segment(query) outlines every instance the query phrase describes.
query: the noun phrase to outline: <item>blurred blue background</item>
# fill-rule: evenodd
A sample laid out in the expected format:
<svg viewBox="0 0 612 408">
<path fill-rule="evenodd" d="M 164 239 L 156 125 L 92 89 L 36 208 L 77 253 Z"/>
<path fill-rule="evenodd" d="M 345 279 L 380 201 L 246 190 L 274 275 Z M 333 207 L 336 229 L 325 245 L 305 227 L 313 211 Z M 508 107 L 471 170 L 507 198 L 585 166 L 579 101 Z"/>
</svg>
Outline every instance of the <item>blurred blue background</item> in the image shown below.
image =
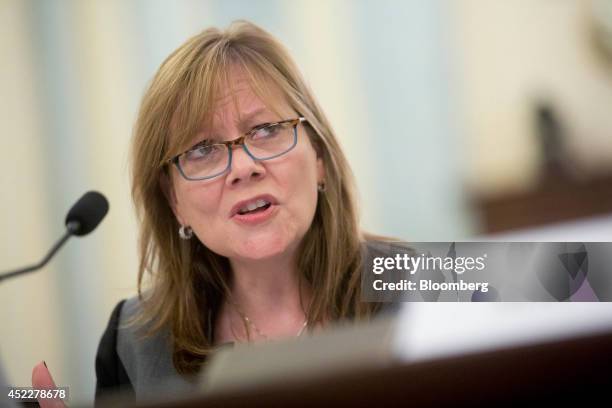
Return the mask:
<svg viewBox="0 0 612 408">
<path fill-rule="evenodd" d="M 146 86 L 165 57 L 189 37 L 212 25 L 224 27 L 236 19 L 249 19 L 277 36 L 290 50 L 332 122 L 355 172 L 361 199 L 362 225 L 368 230 L 409 240 L 453 241 L 483 233 L 470 197 L 531 188 L 538 179 L 539 155 L 530 117 L 533 101 L 543 97 L 554 101 L 564 120 L 568 147 L 581 174 L 607 172 L 612 162 L 612 69 L 592 44 L 590 33 L 595 2 L 572 0 L 456 0 L 342 0 L 120 1 L 0 0 L 0 90 L 0 162 L 2 271 L 36 261 L 63 231 L 63 218 L 69 206 L 87 190 L 96 189 L 108 196 L 112 209 L 95 234 L 69 243 L 45 271 L 0 286 L 0 356 L 12 384 L 29 385 L 31 367 L 44 358 L 59 384 L 70 386 L 73 401 L 92 401 L 95 379 L 93 366 L 96 346 L 115 302 L 135 293 L 137 264 L 136 249 L 137 230 L 129 192 L 128 148 L 138 104 Z"/>
</svg>

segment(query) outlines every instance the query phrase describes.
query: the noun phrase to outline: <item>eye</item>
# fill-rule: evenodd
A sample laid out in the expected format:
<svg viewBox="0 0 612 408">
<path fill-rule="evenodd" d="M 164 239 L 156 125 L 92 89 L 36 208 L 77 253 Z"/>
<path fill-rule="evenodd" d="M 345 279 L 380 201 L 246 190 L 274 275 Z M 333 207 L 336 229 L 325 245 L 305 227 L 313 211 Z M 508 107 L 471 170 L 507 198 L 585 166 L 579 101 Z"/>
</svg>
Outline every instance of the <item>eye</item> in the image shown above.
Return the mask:
<svg viewBox="0 0 612 408">
<path fill-rule="evenodd" d="M 283 127 L 281 124 L 270 124 L 268 125 L 263 125 L 253 130 L 250 135 L 252 140 L 260 140 L 269 139 L 273 138 L 279 134 Z"/>
<path fill-rule="evenodd" d="M 185 153 L 185 160 L 191 161 L 195 161 L 209 159 L 216 157 L 222 150 L 225 146 L 218 144 L 214 144 L 212 145 L 204 145 L 198 146 L 192 149 Z"/>
</svg>

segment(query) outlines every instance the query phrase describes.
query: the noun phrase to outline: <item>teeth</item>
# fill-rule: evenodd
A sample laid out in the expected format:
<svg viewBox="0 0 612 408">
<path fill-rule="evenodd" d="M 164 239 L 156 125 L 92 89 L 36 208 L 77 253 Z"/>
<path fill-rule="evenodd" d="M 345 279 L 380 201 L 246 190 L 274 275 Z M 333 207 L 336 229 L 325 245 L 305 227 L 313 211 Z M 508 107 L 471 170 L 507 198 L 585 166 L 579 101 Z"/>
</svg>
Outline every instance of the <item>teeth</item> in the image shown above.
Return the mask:
<svg viewBox="0 0 612 408">
<path fill-rule="evenodd" d="M 239 212 L 243 213 L 246 212 L 252 211 L 258 208 L 263 207 L 268 204 L 270 204 L 268 202 L 262 199 L 259 199 L 258 201 L 252 202 L 241 208 Z"/>
</svg>

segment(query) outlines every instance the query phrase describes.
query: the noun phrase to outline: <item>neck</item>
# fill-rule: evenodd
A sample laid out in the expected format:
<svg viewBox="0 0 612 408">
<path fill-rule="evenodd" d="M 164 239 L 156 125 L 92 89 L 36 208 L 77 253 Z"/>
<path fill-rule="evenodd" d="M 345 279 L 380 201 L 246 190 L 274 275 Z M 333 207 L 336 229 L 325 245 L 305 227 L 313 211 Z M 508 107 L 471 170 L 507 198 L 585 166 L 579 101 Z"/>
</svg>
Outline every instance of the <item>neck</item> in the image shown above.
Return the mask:
<svg viewBox="0 0 612 408">
<path fill-rule="evenodd" d="M 230 259 L 232 270 L 231 299 L 240 307 L 241 311 L 253 319 L 263 316 L 304 314 L 309 300 L 308 291 L 304 284 L 300 285 L 300 279 L 294 257 L 280 257 L 275 259 L 257 260 L 242 260 Z"/>
</svg>

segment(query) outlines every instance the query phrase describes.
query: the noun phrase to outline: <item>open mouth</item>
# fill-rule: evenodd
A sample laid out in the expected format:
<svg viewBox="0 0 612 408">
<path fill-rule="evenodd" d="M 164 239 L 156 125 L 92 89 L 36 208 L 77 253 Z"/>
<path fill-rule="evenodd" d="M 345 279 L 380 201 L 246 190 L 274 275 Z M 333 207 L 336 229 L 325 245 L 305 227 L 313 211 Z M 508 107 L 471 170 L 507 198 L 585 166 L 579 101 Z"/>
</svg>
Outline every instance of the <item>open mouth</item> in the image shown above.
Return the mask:
<svg viewBox="0 0 612 408">
<path fill-rule="evenodd" d="M 251 214 L 252 214 L 265 211 L 267 209 L 271 206 L 271 203 L 263 199 L 260 199 L 255 202 L 249 204 L 239 209 L 237 213 L 240 215 Z"/>
</svg>

